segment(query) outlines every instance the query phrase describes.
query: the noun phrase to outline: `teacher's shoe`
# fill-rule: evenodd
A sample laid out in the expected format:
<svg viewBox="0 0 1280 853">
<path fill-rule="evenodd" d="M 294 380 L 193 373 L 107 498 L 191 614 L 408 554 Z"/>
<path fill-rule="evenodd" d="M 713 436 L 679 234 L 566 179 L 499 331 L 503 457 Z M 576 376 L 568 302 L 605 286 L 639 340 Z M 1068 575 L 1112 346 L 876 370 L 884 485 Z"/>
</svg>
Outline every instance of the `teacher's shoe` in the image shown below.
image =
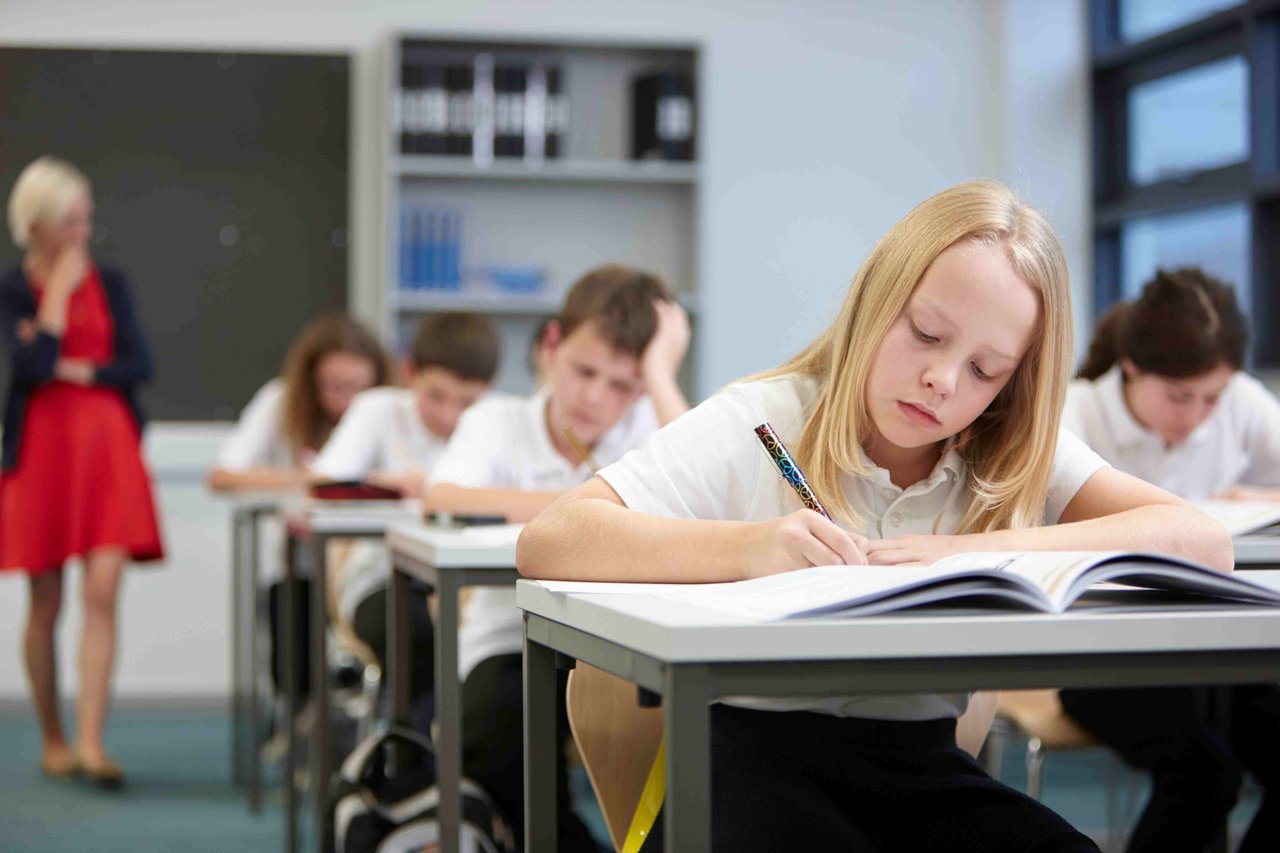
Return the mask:
<svg viewBox="0 0 1280 853">
<path fill-rule="evenodd" d="M 41 760 L 41 770 L 47 776 L 54 779 L 67 779 L 77 776 L 81 771 L 80 764 L 75 754 L 67 750 L 56 753 L 52 757 L 48 755 L 43 756 Z"/>
<path fill-rule="evenodd" d="M 85 779 L 105 788 L 114 788 L 122 786 L 125 781 L 125 775 L 120 765 L 110 758 L 105 758 L 99 763 L 92 763 L 81 757 L 79 761 L 79 770 Z"/>
</svg>

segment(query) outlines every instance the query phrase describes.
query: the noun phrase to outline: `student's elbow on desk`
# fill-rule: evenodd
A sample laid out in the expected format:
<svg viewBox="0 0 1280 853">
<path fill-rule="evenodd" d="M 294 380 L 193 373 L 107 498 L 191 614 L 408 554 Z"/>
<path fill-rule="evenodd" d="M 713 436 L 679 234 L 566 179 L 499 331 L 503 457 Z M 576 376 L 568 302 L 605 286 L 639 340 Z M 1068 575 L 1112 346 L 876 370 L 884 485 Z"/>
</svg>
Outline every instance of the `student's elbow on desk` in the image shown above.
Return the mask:
<svg viewBox="0 0 1280 853">
<path fill-rule="evenodd" d="M 1163 505 L 1151 508 L 1162 513 L 1163 517 L 1159 522 L 1163 547 L 1150 549 L 1165 551 L 1225 573 L 1234 571 L 1234 546 L 1230 535 L 1221 524 L 1185 502 L 1178 505 Z"/>
<path fill-rule="evenodd" d="M 575 549 L 565 532 L 574 530 L 575 520 L 564 516 L 566 512 L 573 514 L 572 501 L 558 500 L 538 514 L 526 524 L 518 538 L 516 555 L 517 569 L 525 577 L 533 579 L 561 579 L 574 576 L 566 561 Z"/>
<path fill-rule="evenodd" d="M 530 519 L 517 541 L 517 567 L 523 576 L 533 579 L 581 579 L 587 576 L 598 561 L 602 547 L 605 554 L 611 552 L 608 543 L 616 544 L 616 539 L 611 535 L 606 517 L 612 505 L 625 506 L 612 489 L 602 480 L 597 478 L 559 497 Z"/>
<path fill-rule="evenodd" d="M 1206 564 L 1220 571 L 1227 572 L 1233 571 L 1235 559 L 1234 544 L 1230 535 L 1222 524 L 1193 508 L 1187 508 L 1201 517 L 1201 525 L 1206 529 L 1203 535 L 1204 547 L 1210 552 L 1209 559 L 1203 560 Z"/>
<path fill-rule="evenodd" d="M 518 537 L 516 551 L 516 561 L 517 569 L 523 577 L 534 579 L 551 579 L 552 575 L 546 569 L 555 562 L 549 555 L 548 531 L 543 530 L 547 513 L 543 513 L 525 526 Z"/>
<path fill-rule="evenodd" d="M 535 516 L 526 524 L 517 541 L 517 568 L 523 576 L 533 579 L 563 579 L 577 576 L 571 564 L 573 558 L 580 550 L 574 539 L 575 534 L 580 534 L 584 525 L 591 526 L 580 514 L 581 507 L 575 490 L 559 497 Z"/>
</svg>

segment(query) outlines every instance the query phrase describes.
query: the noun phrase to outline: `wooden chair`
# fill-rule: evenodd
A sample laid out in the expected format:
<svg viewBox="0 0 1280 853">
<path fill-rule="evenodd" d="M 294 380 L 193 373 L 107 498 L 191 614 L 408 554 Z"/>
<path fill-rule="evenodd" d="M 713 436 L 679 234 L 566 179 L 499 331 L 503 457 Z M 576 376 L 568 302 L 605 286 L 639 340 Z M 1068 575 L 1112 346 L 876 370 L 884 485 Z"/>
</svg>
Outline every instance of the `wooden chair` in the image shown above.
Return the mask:
<svg viewBox="0 0 1280 853">
<path fill-rule="evenodd" d="M 996 757 L 988 761 L 989 773 L 1003 751 L 1003 743 L 1013 731 L 1020 731 L 1029 739 L 1025 761 L 1027 777 L 1027 794 L 1038 801 L 1042 798 L 1046 761 L 1049 753 L 1087 749 L 1107 749 L 1103 745 L 1067 715 L 1055 689 L 1002 691 L 997 704 L 997 724 L 993 729 Z M 1125 833 L 1140 792 L 1134 785 L 1122 785 L 1123 770 L 1108 749 L 1108 767 L 1106 778 L 1107 848 L 1114 848 L 1115 836 Z M 999 779 L 998 768 L 991 774 Z"/>
<path fill-rule="evenodd" d="M 569 678 L 566 696 L 566 706 L 573 737 L 597 798 L 615 849 L 622 849 L 663 736 L 663 713 L 660 707 L 647 708 L 639 705 L 637 688 L 634 684 L 578 661 Z"/>
<path fill-rule="evenodd" d="M 575 743 L 594 790 L 615 849 L 622 850 L 663 738 L 663 709 L 640 707 L 636 685 L 579 661 L 570 675 L 566 696 L 567 711 Z M 994 717 L 996 693 L 981 693 L 974 697 L 970 712 L 961 721 L 957 734 L 958 743 L 971 754 L 978 755 Z"/>
</svg>

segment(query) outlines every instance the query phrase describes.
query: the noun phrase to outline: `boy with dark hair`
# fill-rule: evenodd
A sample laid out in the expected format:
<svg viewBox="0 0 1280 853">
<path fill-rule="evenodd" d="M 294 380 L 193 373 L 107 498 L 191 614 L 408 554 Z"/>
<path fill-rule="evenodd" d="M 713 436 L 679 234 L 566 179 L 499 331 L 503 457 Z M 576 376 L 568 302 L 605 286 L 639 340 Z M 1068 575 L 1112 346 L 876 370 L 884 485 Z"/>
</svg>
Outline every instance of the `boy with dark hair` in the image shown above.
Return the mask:
<svg viewBox="0 0 1280 853">
<path fill-rule="evenodd" d="M 572 287 L 558 317 L 547 329 L 543 345 L 549 367 L 545 384 L 529 398 L 488 399 L 467 412 L 432 475 L 424 500 L 427 511 L 504 515 L 513 523 L 529 520 L 562 493 L 590 479 L 596 470 L 643 444 L 654 431 L 689 408 L 675 380 L 690 339 L 688 319 L 660 278 L 617 264 L 591 270 Z M 511 588 L 477 587 L 465 607 L 459 637 L 460 675 L 464 680 L 463 704 L 464 772 L 488 791 L 518 830 L 523 827 L 521 621 Z M 567 807 L 567 780 L 561 781 L 561 850 L 597 850 L 579 819 Z"/>
<path fill-rule="evenodd" d="M 311 466 L 312 474 L 326 480 L 368 480 L 400 489 L 408 497 L 422 494 L 423 477 L 440 457 L 462 413 L 488 391 L 497 370 L 499 343 L 492 319 L 482 314 L 453 312 L 428 315 L 422 318 L 408 357 L 402 364 L 403 387 L 373 388 L 358 395 Z"/>
<path fill-rule="evenodd" d="M 438 313 L 422 318 L 408 357 L 402 364 L 404 387 L 373 388 L 358 394 L 312 465 L 312 475 L 323 480 L 365 480 L 397 488 L 407 496 L 420 496 L 425 481 L 442 455 L 462 413 L 488 392 L 498 367 L 499 344 L 495 326 L 489 316 L 472 313 Z M 381 543 L 361 541 L 354 543 L 344 559 L 331 561 L 328 584 L 330 616 L 350 646 L 353 634 L 381 663 L 386 661 L 386 584 L 390 569 L 389 554 Z M 432 625 L 424 596 L 411 597 L 409 625 L 413 643 L 418 650 L 410 677 L 411 696 L 421 700 L 433 685 Z"/>
</svg>

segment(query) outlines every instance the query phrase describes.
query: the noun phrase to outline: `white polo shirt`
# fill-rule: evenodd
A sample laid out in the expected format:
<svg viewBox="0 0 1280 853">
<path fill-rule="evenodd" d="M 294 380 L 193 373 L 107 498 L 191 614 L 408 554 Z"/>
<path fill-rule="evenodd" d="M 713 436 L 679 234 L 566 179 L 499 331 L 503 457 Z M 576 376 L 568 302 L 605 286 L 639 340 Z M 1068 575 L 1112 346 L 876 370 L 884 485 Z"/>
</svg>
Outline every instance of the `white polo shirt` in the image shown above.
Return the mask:
<svg viewBox="0 0 1280 853">
<path fill-rule="evenodd" d="M 434 435 L 423 424 L 417 409 L 415 394 L 412 390 L 393 387 L 376 387 L 362 392 L 356 396 L 311 466 L 312 473 L 337 480 L 360 480 L 372 472 L 399 473 L 415 468 L 430 476 L 448 441 Z M 359 603 L 385 586 L 390 573 L 390 556 L 384 544 L 378 541 L 358 540 L 350 551 L 340 577 L 337 599 L 340 617 L 350 622 Z"/>
<path fill-rule="evenodd" d="M 291 469 L 296 463 L 284 433 L 284 411 L 285 381 L 279 377 L 266 383 L 253 397 L 243 411 L 234 429 L 220 447 L 215 463 L 216 468 L 231 471 L 244 471 L 256 468 Z"/>
<path fill-rule="evenodd" d="M 402 473 L 414 467 L 430 472 L 443 453 L 448 440 L 432 434 L 423 423 L 417 409 L 415 394 L 411 389 L 391 387 L 375 387 L 357 395 L 311 466 L 312 473 L 337 480 L 357 480 L 371 472 Z"/>
<path fill-rule="evenodd" d="M 794 447 L 817 399 L 818 383 L 809 377 L 786 376 L 732 385 L 657 433 L 646 445 L 600 473 L 631 509 L 647 514 L 692 519 L 765 521 L 797 511 L 801 505 L 752 431 L 759 423 L 770 422 L 785 445 Z M 971 497 L 963 462 L 954 450 L 947 451 L 928 478 L 903 489 L 890 482 L 889 472 L 862 458 L 871 475 L 845 478 L 846 497 L 862 512 L 869 538 L 890 538 L 908 534 L 955 533 Z M 729 704 L 768 710 L 809 710 L 841 716 L 902 720 L 920 720 L 959 716 L 967 708 L 968 694 L 903 694 L 890 696 L 861 695 L 771 699 L 742 696 Z M 1076 438 L 1061 433 L 1045 509 L 1046 522 L 1053 524 L 1085 481 L 1106 464 Z"/>
<path fill-rule="evenodd" d="M 287 470 L 297 467 L 300 460 L 296 460 L 284 433 L 285 380 L 277 377 L 269 381 L 257 391 L 243 411 L 233 430 L 220 447 L 214 463 L 216 469 L 239 472 L 260 468 Z M 259 550 L 260 568 L 259 583 L 267 587 L 283 576 L 280 559 L 283 552 L 284 532 L 277 520 L 273 517 L 261 522 Z"/>
<path fill-rule="evenodd" d="M 430 481 L 435 484 L 447 483 L 470 488 L 567 491 L 589 480 L 594 475 L 588 464 L 569 461 L 554 448 L 546 426 L 547 391 L 523 398 L 506 397 L 483 400 L 464 413 L 444 455 L 437 464 Z M 522 652 L 522 622 L 512 588 L 476 587 L 464 611 L 459 636 L 459 674 L 463 681 L 476 664 L 492 656 Z M 612 464 L 629 451 L 642 445 L 658 428 L 657 417 L 651 401 L 646 396 L 635 403 L 615 426 L 601 437 L 591 455 L 600 466 Z"/>
<path fill-rule="evenodd" d="M 1233 376 L 1209 417 L 1179 446 L 1167 449 L 1162 438 L 1137 422 L 1123 398 L 1123 371 L 1118 365 L 1096 380 L 1075 380 L 1069 387 L 1062 425 L 1077 435 L 1113 466 L 1189 500 L 1204 500 L 1235 485 L 1280 486 L 1280 402 L 1257 380 L 1240 371 Z"/>
</svg>

